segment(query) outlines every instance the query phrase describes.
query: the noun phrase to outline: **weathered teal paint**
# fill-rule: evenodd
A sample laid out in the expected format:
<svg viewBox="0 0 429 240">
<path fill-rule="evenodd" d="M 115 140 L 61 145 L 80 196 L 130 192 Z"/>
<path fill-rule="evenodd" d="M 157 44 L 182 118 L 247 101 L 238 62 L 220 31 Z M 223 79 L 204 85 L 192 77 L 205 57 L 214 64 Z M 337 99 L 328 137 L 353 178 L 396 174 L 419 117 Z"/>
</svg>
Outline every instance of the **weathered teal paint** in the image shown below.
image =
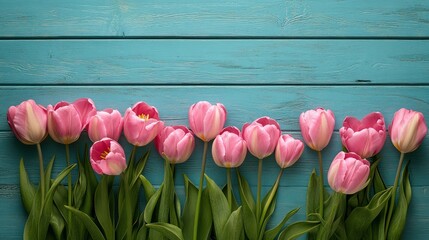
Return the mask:
<svg viewBox="0 0 429 240">
<path fill-rule="evenodd" d="M 345 116 L 352 115 L 360 118 L 372 111 L 381 111 L 389 123 L 395 111 L 402 107 L 410 108 L 423 112 L 429 120 L 429 2 L 416 0 L 383 2 L 377 1 L 244 1 L 137 1 L 81 1 L 61 2 L 49 0 L 38 2 L 20 0 L 0 3 L 0 120 L 0 236 L 6 239 L 21 239 L 26 216 L 21 206 L 18 183 L 18 166 L 20 157 L 24 157 L 28 171 L 33 180 L 37 182 L 38 170 L 35 147 L 22 145 L 10 131 L 6 121 L 7 108 L 29 98 L 47 106 L 61 100 L 72 101 L 79 97 L 91 97 L 99 109 L 110 107 L 119 109 L 122 113 L 137 101 L 145 101 L 157 107 L 166 124 L 187 124 L 187 112 L 190 105 L 199 100 L 224 103 L 228 111 L 227 125 L 234 125 L 240 128 L 244 123 L 265 115 L 270 116 L 279 121 L 283 132 L 301 138 L 297 118 L 302 111 L 320 106 L 334 110 L 336 117 L 336 131 L 330 144 L 324 152 L 325 176 L 331 160 L 341 147 L 338 131 Z M 410 163 L 413 195 L 404 239 L 429 239 L 429 177 L 429 136 L 421 147 L 415 152 L 406 156 Z M 277 208 L 271 226 L 292 208 L 301 206 L 302 210 L 292 220 L 304 219 L 306 185 L 311 171 L 317 167 L 316 154 L 307 148 L 299 162 L 285 171 L 279 192 Z M 189 161 L 177 167 L 177 187 L 183 200 L 182 175 L 186 173 L 196 183 L 199 174 L 202 145 L 198 140 L 196 151 Z M 399 155 L 388 139 L 382 154 L 381 169 L 387 183 L 392 184 Z M 48 139 L 42 145 L 46 160 L 55 153 L 58 158 L 53 172 L 58 173 L 64 166 L 64 147 Z M 161 184 L 162 161 L 155 150 L 143 174 L 155 184 Z M 263 178 L 264 192 L 274 183 L 279 169 L 271 156 L 264 161 Z M 241 169 L 254 189 L 256 184 L 257 161 L 249 155 Z M 209 155 L 207 171 L 220 185 L 225 182 L 224 170 L 217 167 Z M 85 133 L 78 143 L 71 146 L 72 154 L 89 142 Z M 121 139 L 128 153 L 131 147 Z"/>
</svg>

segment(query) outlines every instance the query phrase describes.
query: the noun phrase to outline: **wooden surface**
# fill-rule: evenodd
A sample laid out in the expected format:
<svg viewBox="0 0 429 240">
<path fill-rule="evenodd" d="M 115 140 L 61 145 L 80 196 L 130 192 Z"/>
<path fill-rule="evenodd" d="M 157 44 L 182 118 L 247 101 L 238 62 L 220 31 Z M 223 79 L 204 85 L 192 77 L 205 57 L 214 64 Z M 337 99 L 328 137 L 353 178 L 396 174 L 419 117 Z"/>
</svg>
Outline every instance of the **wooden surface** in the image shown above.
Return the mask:
<svg viewBox="0 0 429 240">
<path fill-rule="evenodd" d="M 0 120 L 0 236 L 6 239 L 21 239 L 26 216 L 21 206 L 18 183 L 19 158 L 24 157 L 31 179 L 38 181 L 38 166 L 35 147 L 22 145 L 13 135 L 6 122 L 7 108 L 29 98 L 45 105 L 63 100 L 72 101 L 79 97 L 91 97 L 99 109 L 110 107 L 119 109 L 122 113 L 137 101 L 145 101 L 157 107 L 166 124 L 187 124 L 187 111 L 190 105 L 199 100 L 224 103 L 228 111 L 227 125 L 234 125 L 240 128 L 244 123 L 266 115 L 278 120 L 284 132 L 301 139 L 297 118 L 302 111 L 321 106 L 333 110 L 336 116 L 336 131 L 330 144 L 324 152 L 325 175 L 332 159 L 341 148 L 338 131 L 345 116 L 352 115 L 360 118 L 372 111 L 381 111 L 389 124 L 395 111 L 402 107 L 410 108 L 423 112 L 429 120 L 429 1 L 412 0 L 378 1 L 258 1 L 254 0 L 208 1 L 87 1 L 78 0 L 69 2 L 16 0 L 0 2 Z M 404 239 L 429 239 L 429 203 L 429 139 L 428 135 L 420 148 L 406 157 L 410 162 L 413 193 Z M 301 206 L 302 210 L 292 220 L 304 219 L 306 185 L 312 169 L 317 167 L 316 154 L 307 148 L 299 162 L 285 171 L 279 191 L 277 210 L 270 225 L 274 225 L 290 209 Z M 189 161 L 177 167 L 177 190 L 183 194 L 182 174 L 186 173 L 196 183 L 199 175 L 202 144 L 198 140 L 196 150 Z M 388 138 L 382 156 L 381 171 L 387 183 L 392 184 L 399 156 Z M 143 174 L 155 184 L 161 183 L 162 160 L 154 150 Z M 48 139 L 42 145 L 46 159 L 56 153 L 57 159 L 54 171 L 59 172 L 64 166 L 64 147 Z M 265 192 L 272 185 L 279 170 L 272 156 L 264 161 L 263 182 Z M 257 170 L 256 160 L 249 155 L 241 169 L 255 190 Z M 207 169 L 210 176 L 220 184 L 225 183 L 225 170 L 217 167 L 209 156 Z M 82 148 L 89 140 L 84 133 L 79 141 L 72 146 L 72 153 Z M 129 154 L 129 146 L 123 138 L 121 141 Z"/>
</svg>

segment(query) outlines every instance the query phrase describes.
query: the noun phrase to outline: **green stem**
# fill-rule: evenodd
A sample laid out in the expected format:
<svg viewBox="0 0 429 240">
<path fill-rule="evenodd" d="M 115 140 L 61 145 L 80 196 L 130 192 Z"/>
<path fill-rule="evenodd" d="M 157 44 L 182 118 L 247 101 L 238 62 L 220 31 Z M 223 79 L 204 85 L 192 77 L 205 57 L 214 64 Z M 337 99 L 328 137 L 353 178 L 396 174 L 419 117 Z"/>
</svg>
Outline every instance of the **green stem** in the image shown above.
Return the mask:
<svg viewBox="0 0 429 240">
<path fill-rule="evenodd" d="M 393 211 L 394 208 L 396 195 L 398 184 L 400 173 L 402 166 L 403 161 L 405 154 L 406 153 L 401 153 L 399 163 L 397 169 L 393 187 L 392 192 L 391 198 L 389 206 L 388 215 L 386 221 L 385 236 L 387 236 L 387 234 L 389 227 L 390 222 Z"/>
<path fill-rule="evenodd" d="M 318 151 L 319 169 L 319 177 L 320 181 L 319 188 L 319 212 L 321 217 L 323 217 L 324 211 L 324 189 L 323 170 L 323 166 L 322 155 L 321 151 Z"/>
<path fill-rule="evenodd" d="M 264 219 L 270 205 L 276 195 L 276 193 L 278 189 L 280 182 L 282 176 L 284 171 L 284 167 L 283 169 L 282 167 L 279 173 L 275 183 L 272 191 L 269 197 L 268 198 L 266 203 L 263 209 L 261 218 L 259 222 L 259 223 L 261 226 L 264 221 Z M 264 229 L 261 229 L 261 231 L 264 231 Z"/>
<path fill-rule="evenodd" d="M 260 159 L 258 161 L 258 175 L 257 192 L 257 198 L 256 213 L 256 217 L 258 222 L 261 215 L 261 190 L 262 166 L 263 161 L 264 160 Z"/>
<path fill-rule="evenodd" d="M 69 173 L 67 183 L 68 181 L 68 206 L 72 207 L 72 178 L 71 173 Z M 69 144 L 65 144 L 66 152 L 66 159 L 67 167 L 70 166 L 70 155 Z M 73 230 L 72 225 L 72 212 L 70 211 L 68 211 L 68 225 L 69 231 L 71 231 Z"/>
<path fill-rule="evenodd" d="M 204 177 L 206 161 L 207 150 L 208 146 L 208 142 L 206 141 L 205 140 L 204 145 L 202 160 L 202 165 L 200 177 L 198 194 L 197 196 L 197 200 L 195 213 L 194 220 L 193 239 L 193 240 L 197 240 L 198 234 L 198 228 L 199 216 L 201 201 L 202 194 L 203 188 Z"/>
<path fill-rule="evenodd" d="M 123 173 L 121 174 L 124 179 L 124 185 L 125 189 L 124 196 L 124 205 L 126 213 L 126 220 L 125 220 L 127 224 L 126 227 L 126 238 L 127 240 L 131 240 L 132 238 L 132 220 L 133 218 L 131 208 L 131 204 L 129 201 L 130 197 L 129 199 L 130 190 L 129 183 L 128 174 L 125 174 Z"/>
<path fill-rule="evenodd" d="M 231 170 L 230 168 L 226 168 L 227 174 L 227 196 L 229 207 L 231 212 L 233 211 L 232 206 L 232 189 L 231 174 Z"/>
<path fill-rule="evenodd" d="M 43 157 L 40 143 L 37 143 L 37 147 L 39 160 L 39 164 L 40 180 L 40 184 L 41 192 L 42 202 L 44 202 L 45 196 L 45 181 L 44 168 Z"/>
</svg>

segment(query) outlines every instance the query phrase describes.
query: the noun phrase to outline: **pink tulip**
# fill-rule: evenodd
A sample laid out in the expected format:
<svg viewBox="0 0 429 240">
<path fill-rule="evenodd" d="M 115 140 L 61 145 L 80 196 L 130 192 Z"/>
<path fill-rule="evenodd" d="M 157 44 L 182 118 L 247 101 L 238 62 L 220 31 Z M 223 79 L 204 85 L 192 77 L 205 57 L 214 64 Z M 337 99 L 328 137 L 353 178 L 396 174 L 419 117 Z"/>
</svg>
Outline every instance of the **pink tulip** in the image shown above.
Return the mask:
<svg viewBox="0 0 429 240">
<path fill-rule="evenodd" d="M 124 134 L 128 142 L 136 146 L 144 146 L 151 142 L 159 133 L 164 127 L 164 123 L 159 120 L 159 115 L 157 110 L 155 107 L 151 106 L 144 102 L 137 102 L 132 108 L 128 108 L 125 114 L 124 121 Z"/>
<path fill-rule="evenodd" d="M 340 134 L 342 143 L 349 152 L 355 152 L 363 158 L 368 158 L 373 156 L 380 152 L 384 145 L 386 138 L 386 130 L 384 118 L 382 114 L 378 112 L 373 112 L 364 117 L 361 121 L 353 117 L 346 117 L 343 123 L 343 126 L 340 130 Z"/>
<path fill-rule="evenodd" d="M 277 163 L 280 167 L 281 168 L 286 168 L 294 164 L 301 156 L 304 150 L 304 145 L 302 141 L 295 139 L 290 135 L 288 134 L 283 134 L 285 135 L 281 135 L 278 141 L 275 152 L 275 158 Z"/>
<path fill-rule="evenodd" d="M 328 144 L 331 138 L 334 129 L 335 121 L 334 113 L 330 110 L 325 110 L 322 108 L 318 108 L 314 110 L 309 110 L 301 114 L 299 120 L 302 135 L 307 145 L 312 149 L 316 151 L 320 151 L 324 149 Z"/>
<path fill-rule="evenodd" d="M 167 160 L 172 164 L 182 163 L 189 159 L 193 151 L 195 146 L 195 142 L 194 137 L 192 133 L 189 129 L 184 126 L 167 126 L 161 131 L 155 139 L 155 146 L 158 152 L 163 158 Z"/>
<path fill-rule="evenodd" d="M 275 120 L 268 117 L 261 117 L 251 123 L 246 123 L 243 127 L 243 131 L 242 129 L 244 140 L 246 141 L 249 152 L 260 160 L 272 154 L 274 151 L 281 133 L 279 124 Z"/>
<path fill-rule="evenodd" d="M 238 128 L 230 126 L 231 127 L 224 128 L 221 132 L 215 139 L 213 143 L 212 150 L 212 154 L 214 162 L 220 167 L 230 168 L 234 168 L 240 166 L 243 162 L 246 156 L 247 152 L 247 146 L 246 142 L 242 137 Z"/>
<path fill-rule="evenodd" d="M 58 102 L 54 107 L 51 105 L 48 106 L 48 130 L 49 134 L 53 140 L 59 143 L 65 144 L 69 144 L 75 142 L 79 138 L 82 131 L 84 127 L 82 126 L 80 114 L 73 104 L 66 102 Z"/>
<path fill-rule="evenodd" d="M 202 140 L 202 141 L 207 142 L 215 138 L 220 132 L 223 128 L 226 120 L 227 113 L 225 108 L 223 104 L 217 103 L 216 105 L 212 105 L 206 101 L 200 101 L 190 107 L 188 115 L 189 117 L 189 123 L 190 127 L 196 136 Z"/>
<path fill-rule="evenodd" d="M 119 175 L 127 168 L 125 154 L 123 149 L 119 143 L 112 139 L 108 138 L 104 138 L 95 142 L 90 149 L 90 159 L 91 165 L 94 171 L 99 174 L 112 175 Z"/>
<path fill-rule="evenodd" d="M 411 152 L 415 150 L 419 147 L 427 133 L 427 126 L 423 114 L 420 112 L 415 111 L 402 108 L 395 113 L 391 124 L 389 127 L 389 131 L 393 145 L 402 153 L 407 153 Z"/>
<path fill-rule="evenodd" d="M 94 142 L 106 137 L 110 138 L 116 141 L 118 141 L 123 129 L 123 120 L 121 114 L 118 110 L 108 109 L 102 111 L 98 111 L 97 114 L 91 117 L 88 126 L 88 135 L 92 142 Z"/>
<path fill-rule="evenodd" d="M 17 106 L 13 106 L 9 107 L 7 114 L 7 120 L 10 127 L 15 135 L 22 143 L 30 145 L 39 143 L 43 141 L 47 135 L 47 111 L 45 107 L 36 104 L 35 100 L 29 99 L 31 100 L 24 101 Z"/>
<path fill-rule="evenodd" d="M 341 152 L 336 155 L 328 171 L 328 182 L 330 186 L 334 191 L 345 194 L 353 194 L 361 190 L 366 186 L 368 182 L 368 178 L 370 171 L 370 163 L 366 159 L 362 159 L 360 156 L 355 153 L 351 152 L 347 153 Z"/>
<path fill-rule="evenodd" d="M 75 107 L 79 114 L 81 121 L 82 126 L 82 130 L 87 128 L 87 126 L 91 117 L 95 115 L 97 112 L 94 102 L 89 98 L 80 98 L 73 102 L 73 106 Z"/>
</svg>

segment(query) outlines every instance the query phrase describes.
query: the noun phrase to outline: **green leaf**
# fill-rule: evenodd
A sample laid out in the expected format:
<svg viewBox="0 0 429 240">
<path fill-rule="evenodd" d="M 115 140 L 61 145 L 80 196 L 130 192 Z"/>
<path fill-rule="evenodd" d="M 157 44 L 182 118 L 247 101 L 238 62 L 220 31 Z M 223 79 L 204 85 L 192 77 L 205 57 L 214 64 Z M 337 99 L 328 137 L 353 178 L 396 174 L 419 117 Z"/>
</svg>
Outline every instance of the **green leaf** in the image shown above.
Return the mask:
<svg viewBox="0 0 429 240">
<path fill-rule="evenodd" d="M 257 235 L 258 225 L 255 214 L 255 203 L 249 186 L 246 180 L 243 176 L 241 176 L 237 168 L 237 173 L 239 186 L 239 190 L 242 203 L 243 211 L 242 216 L 243 214 L 243 220 L 245 232 L 247 236 L 250 240 L 254 240 L 258 237 Z"/>
<path fill-rule="evenodd" d="M 163 184 L 164 186 L 162 190 L 160 201 L 158 216 L 158 222 L 169 223 L 170 208 L 175 206 L 171 204 L 173 204 L 174 190 L 174 185 L 171 168 L 169 163 L 166 159 L 165 161 L 164 168 L 164 179 Z"/>
<path fill-rule="evenodd" d="M 266 216 L 263 217 L 265 218 L 260 220 L 263 221 L 260 226 L 259 228 L 258 237 L 259 240 L 262 240 L 264 236 L 267 224 L 271 217 L 274 212 L 276 204 L 276 199 L 273 199 L 273 200 L 270 205 L 268 209 L 267 208 Z"/>
<path fill-rule="evenodd" d="M 319 211 L 319 183 L 319 178 L 317 175 L 315 170 L 313 169 L 312 173 L 311 173 L 307 189 L 306 206 L 307 219 L 310 220 L 315 220 L 315 219 L 308 216 L 313 213 L 318 213 Z"/>
<path fill-rule="evenodd" d="M 233 240 L 240 239 L 240 236 L 243 230 L 243 221 L 241 213 L 241 207 L 238 208 L 238 209 L 232 212 L 223 227 L 221 234 L 222 237 L 221 237 L 217 239 L 229 240 Z"/>
<path fill-rule="evenodd" d="M 238 206 L 237 200 L 234 195 L 234 193 L 232 193 L 232 210 L 234 210 L 238 209 L 239 205 Z M 228 193 L 227 194 L 228 189 L 226 184 L 222 189 L 222 191 L 225 196 L 226 198 Z"/>
<path fill-rule="evenodd" d="M 405 167 L 403 171 L 401 182 L 399 185 L 399 191 L 400 195 L 399 196 L 397 205 L 395 207 L 391 222 L 388 228 L 388 232 L 387 239 L 392 240 L 400 239 L 406 223 L 406 219 L 409 205 L 412 197 L 412 191 L 409 176 L 408 166 L 409 162 L 408 162 Z"/>
<path fill-rule="evenodd" d="M 51 180 L 51 176 L 53 165 L 55 160 L 55 156 L 53 156 L 49 162 L 45 170 L 45 189 L 49 189 L 50 188 Z"/>
<path fill-rule="evenodd" d="M 337 230 L 338 222 L 337 220 L 339 216 L 343 215 L 344 211 L 345 200 L 345 196 L 344 194 L 335 192 L 329 199 L 327 202 L 327 206 L 325 207 L 324 214 L 324 223 L 322 220 L 322 224 L 319 229 L 317 233 L 317 239 L 330 239 L 330 238 L 335 232 Z"/>
<path fill-rule="evenodd" d="M 21 197 L 23 204 L 24 207 L 27 213 L 30 213 L 31 210 L 33 205 L 33 201 L 34 201 L 37 189 L 36 188 L 31 182 L 29 179 L 27 172 L 24 165 L 24 161 L 22 158 L 20 161 L 20 166 L 19 170 L 20 174 L 20 189 Z"/>
<path fill-rule="evenodd" d="M 383 180 L 378 168 L 377 168 L 374 174 L 374 178 L 373 182 L 374 186 L 374 192 L 377 193 L 382 191 L 386 189 L 388 189 L 387 188 Z"/>
<path fill-rule="evenodd" d="M 373 197 L 367 206 L 362 207 L 358 207 L 353 210 L 348 217 L 345 222 L 346 226 L 347 235 L 351 240 L 356 239 L 361 239 L 363 234 L 371 224 L 374 220 L 380 213 L 386 205 L 391 195 L 391 188 L 386 189 L 386 190 L 379 192 L 375 195 Z"/>
<path fill-rule="evenodd" d="M 90 235 L 93 240 L 105 240 L 104 236 L 103 235 L 98 227 L 91 218 L 87 214 L 72 207 L 66 206 L 64 207 L 73 213 L 83 224 L 86 228 Z"/>
<path fill-rule="evenodd" d="M 156 190 L 147 178 L 142 175 L 140 175 L 140 179 L 143 187 L 147 202 L 153 196 L 156 191 Z"/>
<path fill-rule="evenodd" d="M 312 231 L 318 228 L 321 222 L 317 221 L 300 221 L 302 222 L 297 222 L 290 225 L 285 228 L 280 234 L 278 240 L 290 240 L 295 239 L 304 234 Z"/>
<path fill-rule="evenodd" d="M 162 184 L 160 187 L 149 200 L 145 208 L 144 213 L 144 219 L 146 223 L 151 223 L 153 218 L 153 213 L 155 210 L 159 199 L 161 195 L 162 191 L 164 185 Z"/>
<path fill-rule="evenodd" d="M 287 213 L 279 224 L 273 228 L 265 232 L 264 236 L 264 240 L 274 240 L 288 220 L 299 211 L 300 208 L 296 208 Z"/>
<path fill-rule="evenodd" d="M 167 223 L 152 223 L 145 225 L 149 228 L 152 229 L 161 233 L 166 237 L 171 240 L 184 240 L 181 229 L 178 227 L 174 225 Z"/>
<path fill-rule="evenodd" d="M 73 196 L 74 204 L 73 206 L 78 209 L 80 209 L 80 206 L 83 204 L 87 186 L 86 178 L 85 174 L 84 165 L 78 159 L 78 178 L 73 189 Z"/>
<path fill-rule="evenodd" d="M 132 186 L 136 183 L 143 171 L 147 162 L 148 158 L 150 154 L 150 151 L 147 151 L 139 160 L 133 173 L 133 177 L 130 186 Z"/>
<path fill-rule="evenodd" d="M 101 226 L 107 240 L 115 240 L 115 230 L 110 213 L 109 198 L 109 184 L 113 179 L 111 176 L 103 175 L 99 184 L 95 192 L 94 201 L 95 212 L 97 219 Z"/>
<path fill-rule="evenodd" d="M 209 239 L 210 237 L 213 221 L 213 217 L 211 209 L 210 198 L 208 188 L 204 188 L 202 193 L 200 211 L 198 230 L 198 239 Z"/>
<path fill-rule="evenodd" d="M 62 235 L 63 231 L 65 228 L 65 221 L 63 217 L 60 212 L 56 206 L 53 206 L 52 211 L 51 217 L 49 221 L 51 227 L 53 231 L 56 238 L 57 239 L 62 239 Z"/>
<path fill-rule="evenodd" d="M 213 215 L 214 226 L 217 238 L 220 238 L 220 236 L 223 236 L 223 228 L 229 217 L 231 212 L 229 206 L 228 202 L 222 191 L 213 180 L 206 175 L 207 187 L 210 199 L 210 203 Z"/>
</svg>

